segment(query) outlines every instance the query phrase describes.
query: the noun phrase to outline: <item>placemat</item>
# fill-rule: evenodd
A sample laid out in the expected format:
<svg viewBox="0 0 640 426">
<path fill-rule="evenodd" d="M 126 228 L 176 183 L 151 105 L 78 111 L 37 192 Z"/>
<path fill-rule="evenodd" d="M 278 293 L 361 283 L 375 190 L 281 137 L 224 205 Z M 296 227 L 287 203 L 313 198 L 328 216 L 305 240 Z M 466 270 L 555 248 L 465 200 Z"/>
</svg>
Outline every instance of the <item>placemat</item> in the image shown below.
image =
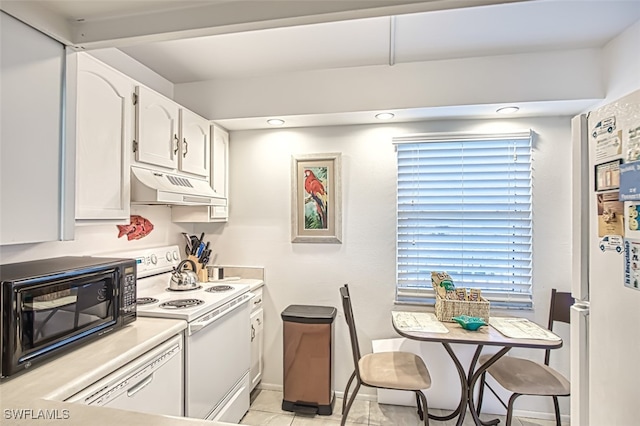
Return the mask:
<svg viewBox="0 0 640 426">
<path fill-rule="evenodd" d="M 550 340 L 555 341 L 561 340 L 562 339 L 550 331 L 541 327 L 537 324 L 532 322 L 525 318 L 501 317 L 490 317 L 489 322 L 491 326 L 492 326 L 506 337 L 514 338 L 527 339 Z"/>
<path fill-rule="evenodd" d="M 415 331 L 437 333 L 449 333 L 448 329 L 439 321 L 433 313 L 421 312 L 413 312 L 393 311 L 392 313 L 394 322 L 398 328 L 404 331 Z"/>
</svg>

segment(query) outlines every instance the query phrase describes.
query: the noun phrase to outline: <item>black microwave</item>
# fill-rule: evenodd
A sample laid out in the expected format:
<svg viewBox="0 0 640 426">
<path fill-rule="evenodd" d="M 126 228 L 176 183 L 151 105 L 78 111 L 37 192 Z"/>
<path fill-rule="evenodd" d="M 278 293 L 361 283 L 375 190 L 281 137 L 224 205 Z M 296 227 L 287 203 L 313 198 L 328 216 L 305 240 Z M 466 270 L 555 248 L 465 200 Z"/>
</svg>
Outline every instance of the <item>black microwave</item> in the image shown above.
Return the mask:
<svg viewBox="0 0 640 426">
<path fill-rule="evenodd" d="M 1 378 L 5 378 L 129 324 L 136 319 L 136 260 L 89 257 L 69 257 L 71 256 L 0 265 L 0 277 L 1 287 L 0 298 L 2 339 L 0 345 Z"/>
</svg>

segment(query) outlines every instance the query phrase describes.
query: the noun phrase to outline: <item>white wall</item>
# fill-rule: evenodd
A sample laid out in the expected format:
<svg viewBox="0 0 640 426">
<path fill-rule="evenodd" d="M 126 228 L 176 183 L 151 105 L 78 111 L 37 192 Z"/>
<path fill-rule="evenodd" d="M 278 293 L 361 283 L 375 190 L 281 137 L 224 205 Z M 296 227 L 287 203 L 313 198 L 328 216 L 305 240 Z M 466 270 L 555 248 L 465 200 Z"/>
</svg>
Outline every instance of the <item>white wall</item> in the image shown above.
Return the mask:
<svg viewBox="0 0 640 426">
<path fill-rule="evenodd" d="M 603 104 L 613 101 L 640 88 L 640 55 L 638 52 L 640 48 L 640 19 L 619 36 L 607 44 L 603 49 L 604 73 L 606 92 L 606 97 L 601 104 Z"/>
<path fill-rule="evenodd" d="M 49 242 L 30 244 L 10 245 L 0 246 L 0 263 L 2 264 L 70 255 L 75 256 L 91 255 L 119 251 L 128 251 L 143 248 L 185 243 L 180 232 L 192 232 L 192 224 L 175 224 L 171 222 L 171 212 L 169 207 L 163 206 L 132 206 L 130 215 L 140 215 L 150 220 L 154 227 L 150 234 L 139 240 L 128 241 L 126 236 L 118 238 L 118 229 L 116 225 L 102 225 L 76 226 L 74 241 Z M 41 214 L 48 214 L 44 210 Z"/>
<path fill-rule="evenodd" d="M 88 53 L 105 63 L 154 90 L 162 94 L 167 97 L 172 99 L 174 95 L 174 84 L 157 73 L 118 49 L 114 48 L 105 48 L 103 49 L 90 50 Z"/>
<path fill-rule="evenodd" d="M 601 62 L 601 51 L 598 48 L 482 57 L 396 64 L 392 66 L 374 66 L 294 72 L 246 78 L 223 79 L 175 85 L 175 100 L 183 103 L 202 115 L 211 119 L 220 119 L 286 115 L 337 113 L 361 111 L 502 103 L 598 99 L 604 96 Z"/>
<path fill-rule="evenodd" d="M 391 327 L 390 312 L 394 307 L 395 265 L 395 154 L 391 141 L 392 136 L 423 132 L 520 130 L 532 128 L 537 134 L 534 144 L 534 268 L 535 309 L 530 316 L 544 325 L 546 321 L 551 287 L 569 291 L 570 269 L 569 216 L 569 183 L 570 122 L 569 117 L 494 121 L 450 121 L 233 132 L 231 141 L 230 220 L 224 227 L 206 228 L 207 233 L 216 234 L 215 245 L 218 251 L 218 263 L 263 265 L 266 269 L 265 316 L 265 367 L 263 384 L 282 385 L 282 324 L 280 313 L 291 304 L 303 304 L 340 306 L 338 288 L 345 283 L 350 283 L 361 346 L 364 352 L 371 352 L 371 339 L 398 337 Z M 291 154 L 341 152 L 343 156 L 343 244 L 294 244 L 290 243 Z M 349 352 L 348 336 L 341 307 L 336 322 L 336 390 L 342 391 L 353 368 Z M 435 384 L 431 393 L 435 401 L 448 402 L 437 395 L 451 395 L 450 404 L 459 396 L 449 380 Z M 568 330 L 558 329 L 565 340 L 565 348 L 555 354 L 554 364 L 568 376 Z M 457 379 L 453 368 L 443 352 L 427 361 L 439 371 L 438 363 Z M 518 408 L 550 412 L 552 407 L 522 398 Z M 543 353 L 533 354 L 542 360 Z"/>
</svg>

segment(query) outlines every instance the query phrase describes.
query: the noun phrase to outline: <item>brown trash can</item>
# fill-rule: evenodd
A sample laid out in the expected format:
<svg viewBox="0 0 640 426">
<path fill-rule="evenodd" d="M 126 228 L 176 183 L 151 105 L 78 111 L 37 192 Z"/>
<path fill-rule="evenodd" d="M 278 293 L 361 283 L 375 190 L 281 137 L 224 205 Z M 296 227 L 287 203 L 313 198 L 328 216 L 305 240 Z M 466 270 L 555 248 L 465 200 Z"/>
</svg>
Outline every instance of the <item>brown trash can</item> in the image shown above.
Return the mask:
<svg viewBox="0 0 640 426">
<path fill-rule="evenodd" d="M 332 415 L 335 399 L 333 365 L 333 348 L 334 332 L 333 323 L 338 309 L 333 307 L 301 305 L 290 305 L 281 314 L 283 321 L 283 356 L 284 360 L 283 395 L 282 410 L 300 412 L 309 414 Z"/>
</svg>

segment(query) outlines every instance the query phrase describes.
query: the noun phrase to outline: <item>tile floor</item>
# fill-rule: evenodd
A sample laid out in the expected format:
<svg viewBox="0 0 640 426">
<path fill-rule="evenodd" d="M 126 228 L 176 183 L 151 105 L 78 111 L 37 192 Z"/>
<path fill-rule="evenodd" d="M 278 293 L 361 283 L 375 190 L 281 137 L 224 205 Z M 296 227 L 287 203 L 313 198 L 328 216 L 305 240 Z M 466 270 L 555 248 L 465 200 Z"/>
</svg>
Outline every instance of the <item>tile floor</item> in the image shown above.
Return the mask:
<svg viewBox="0 0 640 426">
<path fill-rule="evenodd" d="M 241 424 L 259 426 L 267 425 L 272 426 L 339 426 L 341 419 L 340 411 L 343 398 L 336 398 L 333 416 L 310 416 L 281 410 L 282 392 L 278 391 L 256 389 L 251 396 L 251 404 L 249 412 L 242 419 Z M 360 400 L 356 399 L 350 411 L 346 426 L 359 426 L 363 425 L 380 426 L 387 425 L 418 426 L 423 424 L 418 418 L 415 408 L 377 403 L 373 401 Z M 511 426 L 555 426 L 555 421 L 516 417 Z M 445 422 L 430 421 L 430 425 L 441 426 L 455 426 L 456 419 Z M 504 425 L 505 420 L 504 416 L 481 415 L 482 419 L 500 418 L 500 425 Z M 473 426 L 473 421 L 469 413 L 465 417 L 464 426 Z M 444 415 L 441 410 L 429 410 L 435 414 Z M 569 422 L 562 425 L 569 426 Z"/>
</svg>

